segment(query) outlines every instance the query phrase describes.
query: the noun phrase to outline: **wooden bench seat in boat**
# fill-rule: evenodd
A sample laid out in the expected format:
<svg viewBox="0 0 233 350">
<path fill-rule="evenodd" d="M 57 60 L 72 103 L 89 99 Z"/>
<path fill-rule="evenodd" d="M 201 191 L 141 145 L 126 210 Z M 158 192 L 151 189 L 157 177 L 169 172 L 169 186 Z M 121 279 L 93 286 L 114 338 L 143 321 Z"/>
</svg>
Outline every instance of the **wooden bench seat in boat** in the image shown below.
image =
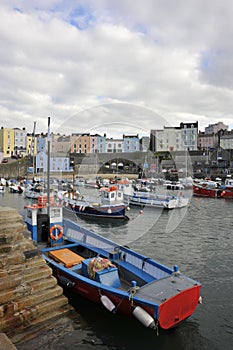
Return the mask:
<svg viewBox="0 0 233 350">
<path fill-rule="evenodd" d="M 49 256 L 53 258 L 55 260 L 64 264 L 64 266 L 69 268 L 73 266 L 81 263 L 84 258 L 67 248 L 63 248 L 65 249 L 54 250 L 49 252 Z"/>
</svg>

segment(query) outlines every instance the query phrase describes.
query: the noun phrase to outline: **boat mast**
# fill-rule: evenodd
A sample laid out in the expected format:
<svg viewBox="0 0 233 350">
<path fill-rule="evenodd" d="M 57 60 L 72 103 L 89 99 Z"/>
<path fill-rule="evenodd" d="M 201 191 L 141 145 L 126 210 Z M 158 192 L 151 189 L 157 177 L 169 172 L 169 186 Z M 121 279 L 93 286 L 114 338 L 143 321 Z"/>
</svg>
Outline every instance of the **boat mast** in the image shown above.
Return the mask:
<svg viewBox="0 0 233 350">
<path fill-rule="evenodd" d="M 33 168 L 33 178 L 34 180 L 35 172 L 35 135 L 36 125 L 36 121 L 34 121 L 33 134 L 31 151 L 32 151 L 32 156 L 33 166 L 32 164 Z"/>
<path fill-rule="evenodd" d="M 50 226 L 50 117 L 48 117 L 48 125 L 47 142 L 47 211 L 49 222 L 49 228 Z"/>
</svg>

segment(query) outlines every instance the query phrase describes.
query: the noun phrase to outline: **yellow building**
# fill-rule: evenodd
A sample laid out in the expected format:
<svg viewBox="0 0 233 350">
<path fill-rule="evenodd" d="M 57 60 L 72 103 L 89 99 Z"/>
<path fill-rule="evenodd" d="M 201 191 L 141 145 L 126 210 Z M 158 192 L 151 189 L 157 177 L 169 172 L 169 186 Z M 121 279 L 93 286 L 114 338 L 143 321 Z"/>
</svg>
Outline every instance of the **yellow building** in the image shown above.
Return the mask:
<svg viewBox="0 0 233 350">
<path fill-rule="evenodd" d="M 36 147 L 37 149 L 36 145 L 37 141 L 36 143 L 36 135 L 34 138 L 33 134 L 27 134 L 26 139 L 26 154 L 29 155 L 35 156 L 36 154 Z"/>
<path fill-rule="evenodd" d="M 1 127 L 0 132 L 0 153 L 1 151 L 4 155 L 4 157 L 9 157 L 13 154 L 14 150 L 14 129 Z"/>
</svg>

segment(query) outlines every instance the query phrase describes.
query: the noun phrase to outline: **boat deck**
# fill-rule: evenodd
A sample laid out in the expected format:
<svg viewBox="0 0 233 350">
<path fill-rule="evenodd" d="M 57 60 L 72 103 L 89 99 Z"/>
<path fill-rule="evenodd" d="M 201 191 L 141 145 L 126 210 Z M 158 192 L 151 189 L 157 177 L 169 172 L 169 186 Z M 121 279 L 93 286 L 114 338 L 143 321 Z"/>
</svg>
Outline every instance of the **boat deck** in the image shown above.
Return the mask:
<svg viewBox="0 0 233 350">
<path fill-rule="evenodd" d="M 160 279 L 145 285 L 140 288 L 136 293 L 136 297 L 149 301 L 153 303 L 160 304 L 166 300 L 170 298 L 187 289 L 197 285 L 196 282 L 184 276 L 180 275 L 171 275 L 171 276 Z"/>
</svg>

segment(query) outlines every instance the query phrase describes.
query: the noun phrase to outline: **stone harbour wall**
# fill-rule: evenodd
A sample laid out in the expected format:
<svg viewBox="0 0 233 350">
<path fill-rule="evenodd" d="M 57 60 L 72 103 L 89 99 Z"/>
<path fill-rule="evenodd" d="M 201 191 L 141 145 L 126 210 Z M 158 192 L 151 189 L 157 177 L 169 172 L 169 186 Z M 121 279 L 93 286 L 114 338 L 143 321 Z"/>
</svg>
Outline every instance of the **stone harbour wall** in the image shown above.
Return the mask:
<svg viewBox="0 0 233 350">
<path fill-rule="evenodd" d="M 45 261 L 31 239 L 26 227 L 16 209 L 5 207 L 0 207 L 0 332 L 6 333 L 10 338 L 14 336 L 14 340 L 20 339 L 20 334 L 33 326 L 41 325 L 44 322 L 64 313 L 69 312 L 72 308 L 68 303 L 68 299 L 63 295 L 63 291 L 52 274 L 52 270 L 47 266 Z"/>
</svg>

